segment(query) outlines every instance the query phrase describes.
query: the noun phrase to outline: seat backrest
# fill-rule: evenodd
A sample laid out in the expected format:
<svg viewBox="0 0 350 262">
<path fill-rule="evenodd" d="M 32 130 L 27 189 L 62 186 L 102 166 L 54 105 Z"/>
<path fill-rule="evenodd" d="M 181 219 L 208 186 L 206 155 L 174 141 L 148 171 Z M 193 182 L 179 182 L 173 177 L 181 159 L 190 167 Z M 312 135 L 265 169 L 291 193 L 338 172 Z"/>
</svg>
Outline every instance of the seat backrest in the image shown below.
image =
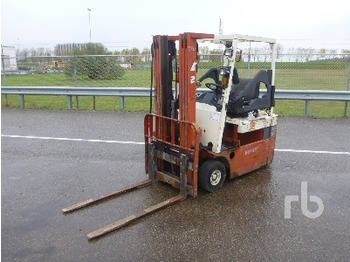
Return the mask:
<svg viewBox="0 0 350 262">
<path fill-rule="evenodd" d="M 235 97 L 242 93 L 245 87 L 251 80 L 252 79 L 240 79 L 238 83 L 233 85 L 230 95 L 230 97 L 234 98 Z"/>
<path fill-rule="evenodd" d="M 269 85 L 269 81 L 268 74 L 266 70 L 260 70 L 253 79 L 240 79 L 239 83 L 233 86 L 233 90 L 230 95 L 230 97 L 234 99 L 234 98 L 239 97 L 239 98 L 244 97 L 244 100 L 247 101 L 258 98 L 259 96 L 260 82 L 264 83 L 267 87 Z"/>
</svg>

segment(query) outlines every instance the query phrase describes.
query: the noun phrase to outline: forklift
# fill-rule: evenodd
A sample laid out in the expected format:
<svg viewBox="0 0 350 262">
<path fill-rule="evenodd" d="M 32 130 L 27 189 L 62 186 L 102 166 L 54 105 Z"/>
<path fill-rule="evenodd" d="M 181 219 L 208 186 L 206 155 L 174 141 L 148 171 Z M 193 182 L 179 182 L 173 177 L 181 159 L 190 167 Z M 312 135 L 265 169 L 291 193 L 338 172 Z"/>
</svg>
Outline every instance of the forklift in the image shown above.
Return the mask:
<svg viewBox="0 0 350 262">
<path fill-rule="evenodd" d="M 273 162 L 277 125 L 277 115 L 273 113 L 275 87 L 276 39 L 235 34 L 231 35 L 217 35 L 201 33 L 183 33 L 178 35 L 153 35 L 152 52 L 152 76 L 155 95 L 155 112 L 147 114 L 144 119 L 145 157 L 145 169 L 148 179 L 107 195 L 94 199 L 90 199 L 63 209 L 63 213 L 68 213 L 161 181 L 179 190 L 180 194 L 106 226 L 91 232 L 87 235 L 89 240 L 97 238 L 116 230 L 154 212 L 186 199 L 189 195 L 196 198 L 199 188 L 212 193 L 221 188 L 227 178 L 231 179 L 253 171 Z M 253 78 L 243 78 L 234 64 L 242 59 L 242 52 L 237 46 L 245 43 L 264 43 L 269 45 L 271 49 L 270 67 L 259 70 Z M 201 77 L 197 79 L 197 74 L 200 67 L 200 56 L 198 52 L 198 44 L 205 42 L 223 45 L 223 66 L 213 67 Z M 198 92 L 198 86 L 206 79 L 207 90 Z M 150 95 L 150 105 L 154 104 Z"/>
</svg>

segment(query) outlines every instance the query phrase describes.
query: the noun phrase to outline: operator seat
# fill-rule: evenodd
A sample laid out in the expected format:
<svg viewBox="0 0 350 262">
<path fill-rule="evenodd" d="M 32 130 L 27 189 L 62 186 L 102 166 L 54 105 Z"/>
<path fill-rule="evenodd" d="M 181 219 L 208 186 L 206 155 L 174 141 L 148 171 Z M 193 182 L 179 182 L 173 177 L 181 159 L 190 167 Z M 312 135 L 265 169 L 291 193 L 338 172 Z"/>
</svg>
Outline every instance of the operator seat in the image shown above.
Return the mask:
<svg viewBox="0 0 350 262">
<path fill-rule="evenodd" d="M 240 79 L 237 84 L 233 85 L 229 100 L 227 107 L 227 112 L 228 116 L 238 116 L 245 115 L 249 112 L 272 107 L 274 102 L 274 88 L 271 84 L 272 74 L 272 70 L 260 70 L 253 79 Z M 267 91 L 263 96 L 259 98 L 260 90 L 260 85 L 261 83 L 265 84 Z"/>
<path fill-rule="evenodd" d="M 217 111 L 221 111 L 221 107 L 219 104 L 220 98 L 221 100 L 223 88 L 218 87 L 214 90 L 212 90 L 208 92 L 203 93 L 198 96 L 197 97 L 197 102 L 198 102 L 210 105 L 217 107 Z M 231 69 L 230 65 L 225 67 L 217 68 L 215 67 L 211 68 L 201 77 L 197 80 L 200 82 L 208 78 L 213 79 L 216 85 L 217 83 L 220 87 L 220 80 L 219 82 L 220 74 L 220 69 L 224 70 L 224 72 L 228 75 Z M 232 82 L 233 84 L 237 84 L 239 83 L 239 79 L 238 72 L 236 68 L 234 68 L 233 71 Z"/>
</svg>

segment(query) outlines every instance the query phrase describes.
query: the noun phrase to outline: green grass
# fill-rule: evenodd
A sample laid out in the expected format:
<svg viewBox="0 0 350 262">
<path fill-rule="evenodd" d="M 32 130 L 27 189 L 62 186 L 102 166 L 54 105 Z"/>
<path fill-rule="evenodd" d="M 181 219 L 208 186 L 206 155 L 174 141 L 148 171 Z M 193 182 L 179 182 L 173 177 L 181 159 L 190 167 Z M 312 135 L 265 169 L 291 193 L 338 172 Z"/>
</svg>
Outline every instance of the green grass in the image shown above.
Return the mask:
<svg viewBox="0 0 350 262">
<path fill-rule="evenodd" d="M 346 90 L 348 83 L 348 77 L 349 71 L 346 69 L 317 69 L 319 70 L 311 69 L 276 69 L 276 87 L 279 89 L 290 89 L 305 90 L 309 89 L 318 90 Z"/>
<path fill-rule="evenodd" d="M 344 116 L 345 102 L 325 101 L 310 101 L 310 110 L 309 117 L 326 118 L 339 118 Z M 305 101 L 278 100 L 276 100 L 275 108 L 274 112 L 281 116 L 305 116 Z M 346 117 L 350 117 L 350 102 L 347 109 Z"/>
<path fill-rule="evenodd" d="M 277 63 L 276 74 L 276 89 L 295 89 L 300 90 L 304 89 L 325 90 L 346 90 L 348 86 L 349 72 L 349 62 L 317 62 L 297 63 Z M 13 86 L 69 86 L 114 87 L 150 87 L 150 70 L 126 70 L 125 74 L 122 78 L 115 80 L 92 80 L 87 78 L 79 77 L 76 82 L 72 77 L 67 77 L 64 73 L 48 74 L 16 75 L 8 75 L 2 78 L 2 85 Z M 26 108 L 61 109 L 68 109 L 68 104 L 66 96 L 30 96 L 25 96 Z M 312 101 L 311 106 L 310 115 L 316 117 L 342 117 L 344 112 L 344 102 L 330 102 Z M 281 115 L 285 115 L 304 116 L 305 101 L 283 101 L 277 100 L 275 112 Z M 120 97 L 96 97 L 96 110 L 120 110 Z M 132 111 L 149 111 L 149 98 L 135 98 L 129 97 L 125 99 L 125 110 Z M 246 68 L 246 64 L 238 67 L 240 78 L 245 78 L 250 74 L 252 77 L 264 63 L 252 63 L 250 73 Z M 78 97 L 79 109 L 88 110 L 92 110 L 93 106 L 92 97 Z M 8 95 L 8 107 L 19 108 L 19 97 L 14 95 Z M 201 68 L 198 72 L 199 77 L 208 70 Z M 2 94 L 2 107 L 6 107 L 5 96 Z M 77 108 L 76 100 L 74 96 L 73 103 L 74 108 Z M 350 116 L 348 108 L 347 116 Z"/>
<path fill-rule="evenodd" d="M 4 81 L 6 81 L 6 86 L 70 86 L 103 87 L 146 87 L 150 86 L 150 70 L 127 70 L 125 74 L 122 78 L 115 80 L 93 80 L 86 77 L 78 77 L 76 82 L 73 77 L 66 76 L 64 73 L 38 74 L 16 75 L 7 75 L 4 80 L 2 76 L 2 85 L 5 85 Z"/>
<path fill-rule="evenodd" d="M 9 86 L 74 86 L 74 80 L 72 79 L 68 79 L 64 74 L 58 73 L 60 74 L 37 74 L 15 75 L 7 75 L 6 78 L 2 77 L 2 85 L 4 85 L 4 81 L 6 81 L 6 85 Z"/>
</svg>

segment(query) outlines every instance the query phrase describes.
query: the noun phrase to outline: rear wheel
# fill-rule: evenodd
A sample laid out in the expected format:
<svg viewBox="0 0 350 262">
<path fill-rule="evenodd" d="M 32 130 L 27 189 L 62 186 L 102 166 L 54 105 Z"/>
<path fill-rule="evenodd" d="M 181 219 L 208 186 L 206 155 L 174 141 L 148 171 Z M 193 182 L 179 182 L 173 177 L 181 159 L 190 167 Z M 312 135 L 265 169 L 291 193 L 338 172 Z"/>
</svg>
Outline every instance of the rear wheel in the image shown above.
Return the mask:
<svg viewBox="0 0 350 262">
<path fill-rule="evenodd" d="M 215 191 L 221 188 L 224 183 L 226 176 L 226 170 L 224 165 L 220 161 L 214 160 L 206 160 L 201 166 L 199 170 L 199 183 L 202 189 L 207 190 L 205 191 L 211 192 Z"/>
</svg>

